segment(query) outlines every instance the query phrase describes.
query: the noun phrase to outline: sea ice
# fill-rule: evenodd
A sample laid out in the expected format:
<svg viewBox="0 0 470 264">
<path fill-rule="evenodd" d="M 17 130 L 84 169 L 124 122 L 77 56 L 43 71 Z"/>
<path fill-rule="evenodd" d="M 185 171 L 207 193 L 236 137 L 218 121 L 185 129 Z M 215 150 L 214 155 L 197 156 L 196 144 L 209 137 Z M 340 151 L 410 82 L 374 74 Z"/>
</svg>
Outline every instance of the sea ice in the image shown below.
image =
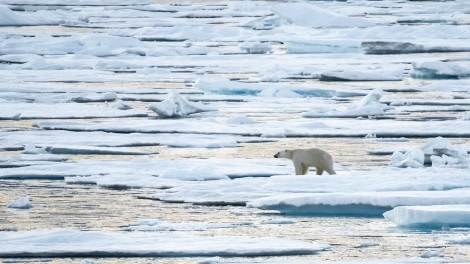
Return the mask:
<svg viewBox="0 0 470 264">
<path fill-rule="evenodd" d="M 399 226 L 406 227 L 437 228 L 446 227 L 470 227 L 470 205 L 466 204 L 442 204 L 444 205 L 421 206 L 399 206 L 391 210 L 384 213 L 385 218 L 393 222 Z"/>
<path fill-rule="evenodd" d="M 194 113 L 196 113 L 208 111 L 212 111 L 212 109 L 197 102 L 190 102 L 184 98 L 176 91 L 171 91 L 167 98 L 164 101 L 153 104 L 148 108 L 157 113 L 160 117 L 164 118 L 177 117 L 184 117 Z"/>
<path fill-rule="evenodd" d="M 398 81 L 402 80 L 401 74 L 395 74 L 388 72 L 367 70 L 369 71 L 362 72 L 351 70 L 346 71 L 335 71 L 325 72 L 321 73 L 320 77 L 320 81 L 331 81 L 335 82 L 342 81 Z"/>
<path fill-rule="evenodd" d="M 229 179 L 229 177 L 225 175 L 215 172 L 211 167 L 207 166 L 197 166 L 186 169 L 176 168 L 170 168 L 162 172 L 160 175 L 161 178 L 172 179 L 176 179 L 188 181 L 197 181 L 212 180 L 216 180 Z"/>
<path fill-rule="evenodd" d="M 395 207 L 405 205 L 438 205 L 450 203 L 461 204 L 465 204 L 470 202 L 466 197 L 468 195 L 468 191 L 438 191 L 432 192 L 424 191 L 406 192 L 358 192 L 342 193 L 338 192 L 332 193 L 292 194 L 276 195 L 255 200 L 247 204 L 248 207 L 253 207 L 268 210 L 276 210 L 284 214 L 297 215 L 316 215 L 339 216 L 357 216 L 366 217 L 368 216 L 377 217 L 381 215 L 386 211 L 390 210 Z"/>
<path fill-rule="evenodd" d="M 8 7 L 4 5 L 0 5 L 0 26 L 16 26 L 39 25 L 58 24 L 63 20 L 49 16 L 45 16 L 43 12 L 27 12 L 27 14 L 12 11 Z"/>
<path fill-rule="evenodd" d="M 271 52 L 271 46 L 269 43 L 253 42 L 246 42 L 244 43 L 239 45 L 240 49 L 241 49 L 250 54 L 265 54 Z"/>
<path fill-rule="evenodd" d="M 299 26 L 312 27 L 368 27 L 374 25 L 363 18 L 353 18 L 333 13 L 333 12 L 323 9 L 309 3 L 286 3 L 284 4 L 278 4 L 273 6 L 272 9 L 274 13 L 291 23 Z"/>
<path fill-rule="evenodd" d="M 9 208 L 24 209 L 29 209 L 33 206 L 32 205 L 30 201 L 30 197 L 29 196 L 25 196 L 25 197 L 20 198 L 11 202 L 7 203 L 7 207 Z"/>
<path fill-rule="evenodd" d="M 90 118 L 99 118 L 110 117 L 114 118 L 119 117 L 146 117 L 147 113 L 143 111 L 133 110 L 121 110 L 109 107 L 82 104 L 78 103 L 59 103 L 55 104 L 31 103 L 21 103 L 18 102 L 14 103 L 0 103 L 0 119 L 14 119 L 14 115 L 21 114 L 21 119 L 36 119 L 55 118 L 59 119 Z"/>
<path fill-rule="evenodd" d="M 192 221 L 182 222 L 171 222 L 163 221 L 155 219 L 141 219 L 137 223 L 125 228 L 125 230 L 130 231 L 150 231 L 154 232 L 165 231 L 205 231 L 211 229 L 235 228 L 253 224 L 248 222 L 232 223 L 212 223 Z"/>
<path fill-rule="evenodd" d="M 358 102 L 350 104 L 346 109 L 340 110 L 334 110 L 323 112 L 312 111 L 306 112 L 302 114 L 303 117 L 314 118 L 323 117 L 321 118 L 334 117 L 341 117 L 345 118 L 354 117 L 370 116 L 385 115 L 385 110 L 389 110 L 389 106 L 380 102 L 380 100 L 383 95 L 383 91 L 380 89 L 373 89 L 369 94 L 364 97 Z"/>
<path fill-rule="evenodd" d="M 122 257 L 178 257 L 215 256 L 228 257 L 284 255 L 310 255 L 329 249 L 329 245 L 277 238 L 256 238 L 220 236 L 200 236 L 183 233 L 174 233 L 169 234 L 149 232 L 128 232 L 124 233 L 114 232 L 100 232 L 82 231 L 67 229 L 57 230 L 37 230 L 13 232 L 0 232 L 0 257 L 6 258 L 11 257 Z"/>
<path fill-rule="evenodd" d="M 417 168 L 425 165 L 432 164 L 433 167 L 443 167 L 450 166 L 467 168 L 469 163 L 467 159 L 469 147 L 467 146 L 455 146 L 451 144 L 449 140 L 441 137 L 437 137 L 420 147 L 410 150 L 405 153 L 398 151 L 394 152 L 391 158 L 390 166 L 397 167 L 412 167 Z"/>
<path fill-rule="evenodd" d="M 425 62 L 417 63 L 415 62 L 412 64 L 413 68 L 410 74 L 413 78 L 426 79 L 458 79 L 466 76 L 470 76 L 470 71 L 468 65 L 462 66 L 454 62 L 432 61 Z"/>
<path fill-rule="evenodd" d="M 92 93 L 81 95 L 71 98 L 71 101 L 82 103 L 95 102 L 111 102 L 117 100 L 118 95 L 114 92 L 109 92 L 107 93 Z"/>
<path fill-rule="evenodd" d="M 201 204 L 248 204 L 253 207 L 272 210 L 277 210 L 289 214 L 304 214 L 313 215 L 317 214 L 369 216 L 379 216 L 384 212 L 400 205 L 462 204 L 467 202 L 468 190 L 458 188 L 468 188 L 465 170 L 444 168 L 400 169 L 387 167 L 379 170 L 371 171 L 358 171 L 344 172 L 326 177 L 311 175 L 301 177 L 295 176 L 274 176 L 267 178 L 245 178 L 234 180 L 225 180 L 209 182 L 193 182 L 189 184 L 180 184 L 169 190 L 156 194 L 160 200 L 172 202 L 183 202 Z"/>
<path fill-rule="evenodd" d="M 428 46 L 407 42 L 383 41 L 366 41 L 361 44 L 367 54 L 398 54 L 417 53 L 440 52 L 450 52 L 467 51 L 470 49 L 467 47 L 463 47 L 435 46 Z"/>
</svg>

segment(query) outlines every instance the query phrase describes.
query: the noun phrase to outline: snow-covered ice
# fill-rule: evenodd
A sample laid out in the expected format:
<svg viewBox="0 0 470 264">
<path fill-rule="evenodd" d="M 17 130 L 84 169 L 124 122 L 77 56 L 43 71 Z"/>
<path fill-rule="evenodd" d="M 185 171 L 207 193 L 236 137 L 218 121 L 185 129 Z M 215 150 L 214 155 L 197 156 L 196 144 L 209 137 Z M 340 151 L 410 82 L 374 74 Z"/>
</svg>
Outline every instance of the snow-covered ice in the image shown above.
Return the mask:
<svg viewBox="0 0 470 264">
<path fill-rule="evenodd" d="M 190 102 L 181 96 L 181 95 L 174 91 L 172 91 L 164 101 L 156 103 L 149 106 L 149 109 L 157 113 L 160 117 L 164 118 L 173 117 L 184 117 L 189 115 L 195 113 L 210 111 L 210 109 L 199 103 L 195 102 Z"/>
<path fill-rule="evenodd" d="M 352 104 L 343 110 L 335 110 L 324 112 L 317 112 L 313 111 L 304 113 L 302 117 L 308 117 L 312 118 L 317 117 L 355 117 L 385 115 L 385 110 L 389 110 L 389 106 L 380 102 L 383 95 L 383 91 L 379 89 L 373 89 L 368 95 L 364 97 L 358 102 Z M 332 108 L 336 108 L 333 105 Z"/>
<path fill-rule="evenodd" d="M 144 231 L 148 232 L 171 231 L 205 231 L 209 229 L 232 228 L 236 228 L 247 225 L 253 224 L 248 222 L 232 223 L 203 223 L 194 221 L 182 222 L 178 222 L 178 223 L 163 221 L 155 219 L 141 219 L 135 224 L 130 225 L 129 227 L 125 228 L 125 230 L 132 231 Z"/>
<path fill-rule="evenodd" d="M 24 209 L 28 209 L 32 207 L 32 206 L 29 195 L 24 197 L 20 198 L 6 204 L 7 207 L 9 208 Z"/>
<path fill-rule="evenodd" d="M 433 167 L 450 167 L 448 166 L 467 168 L 468 166 L 468 156 L 469 150 L 468 146 L 455 146 L 451 144 L 449 140 L 441 137 L 437 137 L 420 147 L 408 151 L 404 153 L 397 151 L 394 152 L 391 158 L 390 166 L 397 167 L 413 167 L 417 168 L 422 167 L 426 164 L 432 164 Z"/>
<path fill-rule="evenodd" d="M 436 228 L 445 227 L 469 227 L 470 225 L 469 218 L 470 220 L 470 206 L 468 203 L 462 205 L 450 204 L 427 206 L 402 206 L 396 207 L 392 210 L 384 213 L 384 217 L 400 226 L 409 227 L 432 227 Z"/>
<path fill-rule="evenodd" d="M 1 232 L 0 239 L 2 246 L 0 250 L 0 257 L 158 257 L 223 256 L 254 256 L 314 254 L 328 249 L 330 245 L 276 238 L 256 238 L 220 236 L 214 237 L 177 233 L 166 234 L 160 233 L 142 233 L 138 232 L 124 233 L 80 231 L 68 229 L 62 230 L 41 230 L 10 232 Z"/>
</svg>

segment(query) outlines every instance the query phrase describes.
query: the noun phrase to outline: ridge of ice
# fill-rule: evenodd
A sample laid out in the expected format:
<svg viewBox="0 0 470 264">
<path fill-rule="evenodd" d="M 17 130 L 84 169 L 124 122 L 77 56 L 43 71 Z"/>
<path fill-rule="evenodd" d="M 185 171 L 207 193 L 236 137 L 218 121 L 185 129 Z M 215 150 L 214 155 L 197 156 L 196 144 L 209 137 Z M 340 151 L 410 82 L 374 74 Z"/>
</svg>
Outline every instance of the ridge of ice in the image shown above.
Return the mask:
<svg viewBox="0 0 470 264">
<path fill-rule="evenodd" d="M 386 104 L 380 103 L 380 100 L 383 95 L 383 91 L 378 88 L 371 91 L 358 102 L 350 104 L 347 108 L 338 110 L 323 111 L 313 110 L 302 114 L 303 117 L 311 118 L 342 117 L 344 118 L 349 117 L 376 116 L 385 114 L 385 110 L 389 109 L 389 106 Z M 331 108 L 337 108 L 332 106 Z"/>
<path fill-rule="evenodd" d="M 191 114 L 203 112 L 207 111 L 211 111 L 213 110 L 197 102 L 190 102 L 184 98 L 176 91 L 171 91 L 167 97 L 164 101 L 153 104 L 149 106 L 149 109 L 157 113 L 160 117 L 164 118 L 179 117 L 183 117 L 187 116 Z"/>
<path fill-rule="evenodd" d="M 454 167 L 460 167 L 465 168 L 469 166 L 467 148 L 452 145 L 449 140 L 441 137 L 436 137 L 420 147 L 415 148 L 404 153 L 396 150 L 393 154 L 389 166 L 398 167 L 410 167 L 417 168 L 422 167 L 427 164 L 432 164 L 433 167 L 445 167 L 449 166 Z"/>
</svg>

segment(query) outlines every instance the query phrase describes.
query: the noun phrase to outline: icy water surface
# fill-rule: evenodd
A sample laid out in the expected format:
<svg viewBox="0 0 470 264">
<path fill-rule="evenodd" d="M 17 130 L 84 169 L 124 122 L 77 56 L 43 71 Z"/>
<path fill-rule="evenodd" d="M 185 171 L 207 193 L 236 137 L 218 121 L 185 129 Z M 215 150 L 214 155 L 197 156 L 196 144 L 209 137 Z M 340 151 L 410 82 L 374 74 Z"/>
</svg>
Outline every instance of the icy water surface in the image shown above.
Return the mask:
<svg viewBox="0 0 470 264">
<path fill-rule="evenodd" d="M 461 233 L 463 231 L 443 231 L 425 232 L 417 230 L 404 230 L 396 228 L 393 224 L 383 219 L 375 218 L 333 217 L 292 217 L 280 215 L 275 212 L 269 212 L 242 207 L 224 206 L 202 206 L 183 204 L 164 203 L 137 197 L 154 193 L 153 189 L 110 190 L 89 186 L 66 185 L 60 182 L 43 180 L 11 181 L 4 181 L 2 183 L 2 199 L 11 199 L 13 191 L 16 196 L 30 194 L 34 208 L 27 211 L 1 208 L 1 229 L 5 231 L 68 228 L 91 231 L 104 231 L 121 232 L 130 226 L 137 224 L 137 219 L 156 219 L 169 222 L 194 222 L 209 226 L 190 233 L 212 236 L 230 235 L 256 237 L 271 236 L 332 244 L 331 250 L 312 256 L 237 258 L 224 258 L 225 262 L 300 261 L 349 260 L 385 258 L 414 258 L 430 252 L 436 252 L 445 247 L 445 258 L 465 260 L 470 256 L 468 250 L 462 246 L 446 244 L 442 239 L 449 235 Z M 206 258 L 171 258 L 93 259 L 86 260 L 104 263 L 194 263 Z M 84 259 L 2 259 L 6 263 L 26 262 L 31 263 L 83 263 Z M 216 227 L 226 223 L 227 227 Z M 158 231 L 171 233 L 176 231 Z"/>
<path fill-rule="evenodd" d="M 62 230 L 83 231 L 87 234 L 161 235 L 170 241 L 174 237 L 197 235 L 197 245 L 221 237 L 235 237 L 233 247 L 244 246 L 255 253 L 216 251 L 223 255 L 188 250 L 171 258 L 153 253 L 143 257 L 131 251 L 131 257 L 101 256 L 92 251 L 78 256 L 74 249 L 66 256 L 53 254 L 62 241 L 43 240 L 48 252 L 27 257 L 18 252 L 0 259 L 4 263 L 293 263 L 339 262 L 426 263 L 469 262 L 469 226 L 439 226 L 399 227 L 379 214 L 367 218 L 362 205 L 383 210 L 398 206 L 380 195 L 389 192 L 406 204 L 415 192 L 423 196 L 420 205 L 433 205 L 432 198 L 444 195 L 450 209 L 470 196 L 467 177 L 470 129 L 470 48 L 470 4 L 466 1 L 238 1 L 114 1 L 99 5 L 93 1 L 18 1 L 0 0 L 0 204 L 0 236 L 13 233 Z M 366 204 L 340 204 L 345 211 L 326 216 L 311 211 L 289 215 L 255 205 L 267 198 L 281 201 L 277 209 L 287 206 L 291 196 L 332 193 L 326 202 L 335 204 L 335 198 L 348 193 L 365 197 Z M 278 150 L 311 147 L 326 149 L 333 157 L 338 175 L 315 176 L 314 168 L 305 176 L 292 177 L 294 170 L 291 162 L 272 157 Z M 281 251 L 271 237 L 331 246 L 315 252 Z M 412 155 L 428 142 L 438 142 L 430 147 L 438 160 L 425 162 Z M 6 204 L 29 195 L 29 208 L 12 208 Z M 268 238 L 266 247 L 248 243 L 240 238 Z M 397 167 L 389 166 L 397 150 L 407 155 Z M 20 240 L 18 247 L 39 246 L 32 240 Z M 135 244 L 117 244 L 119 254 Z M 93 242 L 89 237 L 76 248 Z"/>
</svg>

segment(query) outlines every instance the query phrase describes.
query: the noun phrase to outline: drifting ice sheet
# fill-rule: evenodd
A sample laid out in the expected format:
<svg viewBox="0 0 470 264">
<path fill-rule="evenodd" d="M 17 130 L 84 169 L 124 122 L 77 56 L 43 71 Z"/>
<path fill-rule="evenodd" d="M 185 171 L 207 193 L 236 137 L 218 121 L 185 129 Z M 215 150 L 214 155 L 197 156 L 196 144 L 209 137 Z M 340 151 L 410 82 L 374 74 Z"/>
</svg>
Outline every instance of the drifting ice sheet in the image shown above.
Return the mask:
<svg viewBox="0 0 470 264">
<path fill-rule="evenodd" d="M 409 227 L 427 227 L 431 228 L 448 227 L 470 227 L 470 204 L 460 205 L 450 204 L 452 205 L 417 206 L 400 206 L 384 213 L 384 217 L 400 226 Z"/>
<path fill-rule="evenodd" d="M 436 205 L 451 203 L 455 203 L 459 204 L 466 203 L 470 203 L 469 191 L 436 191 L 431 193 L 418 191 L 416 192 L 376 192 L 372 193 L 364 192 L 349 193 L 309 194 L 296 194 L 278 195 L 270 197 L 258 199 L 248 204 L 248 206 L 268 210 L 277 210 L 283 213 L 295 215 L 307 215 L 362 216 L 371 216 L 376 217 L 381 215 L 386 211 L 401 205 Z"/>
<path fill-rule="evenodd" d="M 109 107 L 106 107 L 74 103 L 44 104 L 36 103 L 6 103 L 2 102 L 0 105 L 0 119 L 11 119 L 15 120 L 22 119 L 31 119 L 54 118 L 64 119 L 85 118 L 103 118 L 110 117 L 114 118 L 119 117 L 146 117 L 147 113 L 142 111 L 130 110 L 121 110 Z"/>
<path fill-rule="evenodd" d="M 218 237 L 199 236 L 180 233 L 163 234 L 157 233 L 140 233 L 134 232 L 128 233 L 91 232 L 72 230 L 35 230 L 20 232 L 0 232 L 0 257 L 146 257 L 222 256 L 254 256 L 314 254 L 329 248 L 329 245 L 311 243 L 300 241 L 275 238 Z"/>
<path fill-rule="evenodd" d="M 233 228 L 237 228 L 243 226 L 249 225 L 253 224 L 248 222 L 236 223 L 212 223 L 192 221 L 184 222 L 177 222 L 179 223 L 162 221 L 155 219 L 141 219 L 137 224 L 131 225 L 125 229 L 129 231 L 151 231 L 155 232 L 166 231 L 205 231 L 210 229 Z"/>
</svg>

